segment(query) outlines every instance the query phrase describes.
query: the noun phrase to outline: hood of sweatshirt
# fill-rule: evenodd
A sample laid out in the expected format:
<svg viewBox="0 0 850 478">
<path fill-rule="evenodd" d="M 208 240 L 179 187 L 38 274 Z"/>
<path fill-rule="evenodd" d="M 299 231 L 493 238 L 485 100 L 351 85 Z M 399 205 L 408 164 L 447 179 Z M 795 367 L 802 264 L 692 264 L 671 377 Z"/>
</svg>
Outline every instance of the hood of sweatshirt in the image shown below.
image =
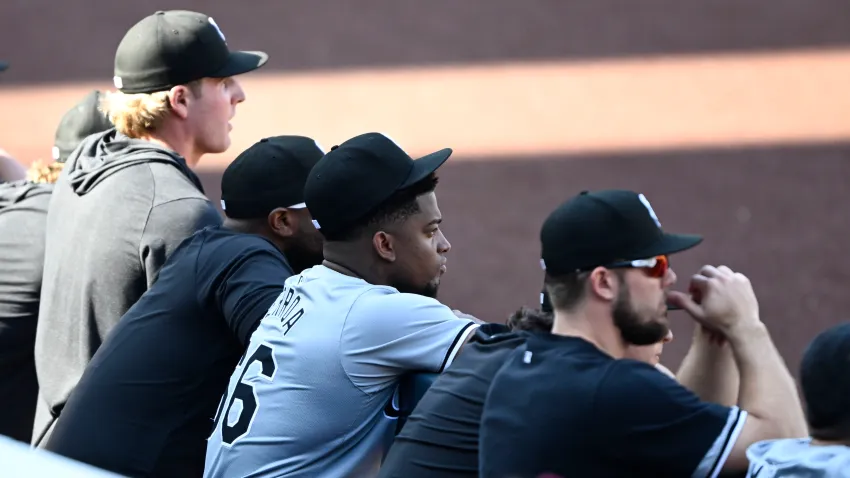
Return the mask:
<svg viewBox="0 0 850 478">
<path fill-rule="evenodd" d="M 188 166 L 184 158 L 175 152 L 148 141 L 130 138 L 113 129 L 87 137 L 69 157 L 66 163 L 64 171 L 75 193 L 81 196 L 87 194 L 105 179 L 121 170 L 141 164 L 158 162 L 172 165 L 192 181 L 199 191 L 204 192 L 200 180 Z"/>
<path fill-rule="evenodd" d="M 15 182 L 0 183 L 0 211 L 24 200 L 39 195 L 46 194 L 48 195 L 52 193 L 53 185 L 44 183 L 36 183 L 25 180 L 13 181 Z"/>
</svg>

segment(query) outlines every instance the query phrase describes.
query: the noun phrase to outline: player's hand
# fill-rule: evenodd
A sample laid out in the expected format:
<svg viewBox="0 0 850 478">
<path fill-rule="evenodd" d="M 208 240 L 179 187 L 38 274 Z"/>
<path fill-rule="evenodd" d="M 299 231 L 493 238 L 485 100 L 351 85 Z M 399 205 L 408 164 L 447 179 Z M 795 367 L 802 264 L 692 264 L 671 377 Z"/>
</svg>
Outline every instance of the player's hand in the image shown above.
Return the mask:
<svg viewBox="0 0 850 478">
<path fill-rule="evenodd" d="M 706 265 L 692 277 L 689 287 L 689 294 L 674 291 L 668 292 L 668 301 L 680 307 L 706 328 L 719 332 L 728 337 L 740 327 L 759 323 L 759 309 L 756 297 L 749 279 L 741 273 L 737 273 L 725 266 L 714 266 Z"/>
<path fill-rule="evenodd" d="M 721 347 L 727 343 L 727 337 L 722 333 L 715 329 L 709 328 L 701 324 L 697 324 L 695 331 L 696 336 L 694 340 L 703 341 L 713 346 Z"/>
</svg>

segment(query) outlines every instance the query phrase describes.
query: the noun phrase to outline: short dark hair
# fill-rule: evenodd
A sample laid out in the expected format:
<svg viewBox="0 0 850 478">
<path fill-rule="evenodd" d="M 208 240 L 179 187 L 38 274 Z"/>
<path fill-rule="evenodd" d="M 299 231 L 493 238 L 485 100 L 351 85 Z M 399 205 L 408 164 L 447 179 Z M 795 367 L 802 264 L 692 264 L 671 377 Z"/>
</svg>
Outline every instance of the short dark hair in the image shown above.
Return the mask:
<svg viewBox="0 0 850 478">
<path fill-rule="evenodd" d="M 379 206 L 347 229 L 330 233 L 320 228 L 320 230 L 327 241 L 348 241 L 360 238 L 368 233 L 373 233 L 389 224 L 401 222 L 420 211 L 417 197 L 434 191 L 438 183 L 438 178 L 434 173 L 404 189 L 397 191 Z"/>
<path fill-rule="evenodd" d="M 587 289 L 588 280 L 592 271 L 580 271 L 578 272 L 556 276 L 545 275 L 544 283 L 553 309 L 568 311 L 573 311 L 585 297 Z M 624 277 L 624 270 L 615 268 L 610 270 L 622 281 Z"/>
<path fill-rule="evenodd" d="M 584 298 L 590 271 L 583 271 L 557 276 L 552 276 L 546 273 L 544 283 L 553 309 L 568 311 L 573 310 Z"/>
<path fill-rule="evenodd" d="M 847 371 L 850 367 L 850 324 L 846 322 L 821 332 L 806 348 L 800 366 L 800 377 L 801 387 L 806 404 L 805 411 L 811 434 L 813 438 L 826 441 L 850 440 L 850 376 Z"/>
<path fill-rule="evenodd" d="M 537 332 L 550 332 L 553 324 L 553 314 L 539 310 L 541 309 L 527 307 L 523 306 L 512 314 L 507 320 L 506 325 L 511 330 L 519 330 Z"/>
</svg>

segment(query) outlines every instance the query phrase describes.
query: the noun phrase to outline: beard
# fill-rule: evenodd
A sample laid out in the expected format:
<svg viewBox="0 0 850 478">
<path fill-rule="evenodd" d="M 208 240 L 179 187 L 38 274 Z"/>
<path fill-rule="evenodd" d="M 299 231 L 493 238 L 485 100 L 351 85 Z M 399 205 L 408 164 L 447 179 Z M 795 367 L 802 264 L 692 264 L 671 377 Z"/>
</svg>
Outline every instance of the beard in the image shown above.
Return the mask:
<svg viewBox="0 0 850 478">
<path fill-rule="evenodd" d="M 321 248 L 310 247 L 301 244 L 295 243 L 290 248 L 285 255 L 287 261 L 295 274 L 299 274 L 309 268 L 321 264 L 324 259 L 323 253 Z"/>
<path fill-rule="evenodd" d="M 437 298 L 439 287 L 439 279 L 435 279 L 424 285 L 415 285 L 407 281 L 401 280 L 394 280 L 392 286 L 402 293 L 409 293 L 423 296 L 435 299 Z"/>
<path fill-rule="evenodd" d="M 642 314 L 634 308 L 628 288 L 625 283 L 621 281 L 622 286 L 613 305 L 613 320 L 615 325 L 620 331 L 621 337 L 627 344 L 640 346 L 651 345 L 659 342 L 665 338 L 669 331 L 669 325 L 665 322 L 647 314 Z"/>
</svg>

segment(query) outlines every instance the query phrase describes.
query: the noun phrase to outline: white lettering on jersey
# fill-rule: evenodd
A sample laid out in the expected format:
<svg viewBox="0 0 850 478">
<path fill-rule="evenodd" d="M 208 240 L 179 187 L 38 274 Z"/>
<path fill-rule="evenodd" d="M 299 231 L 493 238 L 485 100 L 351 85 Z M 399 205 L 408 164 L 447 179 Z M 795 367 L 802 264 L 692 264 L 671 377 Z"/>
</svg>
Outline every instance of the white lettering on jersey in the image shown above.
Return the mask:
<svg viewBox="0 0 850 478">
<path fill-rule="evenodd" d="M 304 311 L 303 307 L 298 307 L 302 299 L 300 295 L 295 295 L 295 291 L 289 287 L 285 287 L 283 292 L 278 299 L 269 310 L 266 315 L 278 318 L 284 330 L 284 335 L 286 335 L 299 319 L 304 315 Z"/>
</svg>

